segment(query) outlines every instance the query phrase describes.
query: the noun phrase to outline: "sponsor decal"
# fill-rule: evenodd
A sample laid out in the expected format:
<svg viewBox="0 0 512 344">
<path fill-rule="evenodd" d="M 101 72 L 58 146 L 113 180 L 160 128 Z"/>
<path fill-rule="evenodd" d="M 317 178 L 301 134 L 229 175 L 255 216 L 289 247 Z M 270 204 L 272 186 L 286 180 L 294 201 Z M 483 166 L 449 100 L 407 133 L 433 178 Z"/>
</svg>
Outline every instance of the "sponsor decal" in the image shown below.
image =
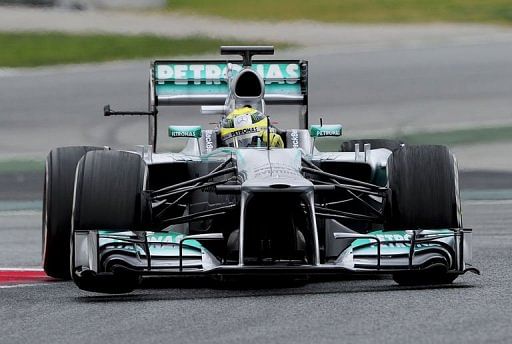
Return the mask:
<svg viewBox="0 0 512 344">
<path fill-rule="evenodd" d="M 312 125 L 310 129 L 310 134 L 312 137 L 316 137 L 337 136 L 341 136 L 342 134 L 342 126 L 340 125 L 326 125 L 322 126 L 318 125 Z"/>
<path fill-rule="evenodd" d="M 171 81 L 178 85 L 185 85 L 191 82 L 197 85 L 202 83 L 209 84 L 219 84 L 227 80 L 228 65 L 226 63 L 210 64 L 175 64 L 167 63 L 165 64 L 155 64 L 155 70 L 156 74 L 155 76 L 158 81 Z M 294 63 L 289 64 L 283 63 L 278 63 L 274 64 L 254 64 L 251 68 L 255 71 L 263 78 L 266 84 L 276 83 L 279 84 L 293 84 L 298 82 L 300 74 L 300 68 L 298 64 Z M 231 74 L 235 75 L 242 70 L 242 66 L 237 64 L 231 64 Z"/>
<path fill-rule="evenodd" d="M 168 135 L 172 138 L 181 137 L 196 138 L 200 138 L 201 136 L 201 127 L 199 126 L 169 126 L 168 131 Z"/>
<path fill-rule="evenodd" d="M 270 164 L 266 164 L 262 166 L 255 168 L 253 172 L 255 178 L 262 178 L 269 177 L 278 178 L 282 178 L 286 177 L 295 178 L 299 176 L 302 176 L 298 170 L 292 166 L 284 164 L 278 163 L 274 163 Z"/>
<path fill-rule="evenodd" d="M 291 142 L 292 144 L 292 148 L 299 148 L 299 134 L 297 130 L 292 130 L 290 136 Z"/>
<path fill-rule="evenodd" d="M 411 240 L 411 236 L 407 234 L 377 234 L 376 236 L 380 239 L 383 244 L 389 247 L 410 247 L 410 243 L 397 243 L 393 241 L 409 241 Z M 417 243 L 415 244 L 416 248 L 437 246 L 436 244 L 432 243 Z"/>
<path fill-rule="evenodd" d="M 320 130 L 319 132 L 319 136 L 338 136 L 340 135 L 340 131 L 338 130 Z"/>
<path fill-rule="evenodd" d="M 148 243 L 152 254 L 157 255 L 178 256 L 179 243 L 185 236 L 184 234 L 175 232 L 163 232 L 159 233 L 148 233 Z M 101 237 L 102 233 L 108 235 L 108 232 L 100 233 L 100 240 L 99 247 L 103 248 L 107 247 L 113 249 L 120 249 L 128 251 L 143 252 L 142 247 L 121 239 L 122 236 L 118 233 L 119 239 Z M 186 240 L 186 246 L 182 248 L 185 255 L 196 255 L 200 257 L 202 246 L 197 240 Z M 200 250 L 191 249 L 190 246 L 192 246 Z M 130 238 L 130 233 L 125 237 Z"/>
<path fill-rule="evenodd" d="M 194 133 L 192 132 L 172 132 L 170 136 L 173 137 L 195 137 Z"/>
<path fill-rule="evenodd" d="M 259 127 L 248 127 L 250 128 L 245 128 L 233 131 L 227 134 L 222 137 L 223 140 L 231 139 L 231 138 L 249 134 L 257 133 L 261 131 L 261 128 Z"/>
<path fill-rule="evenodd" d="M 185 236 L 186 235 L 175 233 L 170 233 L 166 235 L 158 234 L 154 234 L 150 236 L 148 236 L 148 242 L 151 243 L 172 243 L 179 244 L 179 243 Z"/>
<path fill-rule="evenodd" d="M 368 233 L 374 235 L 381 241 L 381 247 L 396 248 L 409 248 L 410 244 L 411 236 L 403 231 L 397 232 L 384 232 L 380 231 L 376 233 Z M 357 246 L 364 245 L 370 243 L 370 239 L 359 239 L 353 242 L 352 247 L 357 248 Z M 439 245 L 435 243 L 416 243 L 415 246 L 416 248 L 429 247 L 434 247 Z M 377 245 L 376 241 L 372 241 L 372 247 L 376 247 Z M 399 242 L 401 241 L 407 241 L 405 242 Z"/>
<path fill-rule="evenodd" d="M 205 133 L 205 142 L 206 152 L 209 153 L 213 151 L 214 147 L 212 136 L 213 132 L 212 130 L 205 130 L 204 135 Z"/>
</svg>

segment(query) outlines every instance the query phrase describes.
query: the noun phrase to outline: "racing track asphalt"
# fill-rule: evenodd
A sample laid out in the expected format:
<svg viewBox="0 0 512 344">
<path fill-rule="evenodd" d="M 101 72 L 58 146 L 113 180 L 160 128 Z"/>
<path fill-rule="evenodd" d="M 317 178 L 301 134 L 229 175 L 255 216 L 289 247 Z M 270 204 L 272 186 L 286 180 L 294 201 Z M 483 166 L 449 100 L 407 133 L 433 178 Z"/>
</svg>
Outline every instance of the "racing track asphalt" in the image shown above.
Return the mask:
<svg viewBox="0 0 512 344">
<path fill-rule="evenodd" d="M 474 264 L 483 271 L 481 276 L 470 274 L 460 277 L 453 286 L 430 288 L 406 288 L 397 286 L 388 278 L 315 282 L 304 286 L 254 285 L 244 288 L 234 285 L 212 285 L 201 281 L 152 283 L 149 288 L 125 295 L 115 296 L 83 292 L 77 289 L 72 282 L 55 282 L 22 287 L 0 288 L 0 342 L 4 344 L 17 343 L 124 343 L 128 342 L 161 343 L 368 343 L 509 343 L 512 333 L 510 325 L 512 269 L 511 268 L 512 222 L 511 201 L 464 202 L 465 225 L 474 229 Z M 2 245 L 0 260 L 1 264 L 33 265 L 39 261 L 40 229 L 40 212 L 22 212 L 18 213 L 0 213 Z"/>
</svg>

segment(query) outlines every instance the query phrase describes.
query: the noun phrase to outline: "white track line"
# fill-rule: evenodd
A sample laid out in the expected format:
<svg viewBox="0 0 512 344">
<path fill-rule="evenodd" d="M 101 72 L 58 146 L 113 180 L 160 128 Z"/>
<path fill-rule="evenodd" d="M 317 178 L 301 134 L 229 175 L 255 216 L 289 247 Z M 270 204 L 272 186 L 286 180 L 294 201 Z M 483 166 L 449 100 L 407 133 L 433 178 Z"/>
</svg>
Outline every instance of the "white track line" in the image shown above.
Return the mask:
<svg viewBox="0 0 512 344">
<path fill-rule="evenodd" d="M 43 270 L 43 269 L 39 267 L 0 267 L 0 271 L 25 271 L 42 272 Z"/>
<path fill-rule="evenodd" d="M 42 212 L 41 210 L 6 210 L 4 211 L 0 210 L 0 216 L 8 217 L 19 216 L 40 216 Z"/>
</svg>

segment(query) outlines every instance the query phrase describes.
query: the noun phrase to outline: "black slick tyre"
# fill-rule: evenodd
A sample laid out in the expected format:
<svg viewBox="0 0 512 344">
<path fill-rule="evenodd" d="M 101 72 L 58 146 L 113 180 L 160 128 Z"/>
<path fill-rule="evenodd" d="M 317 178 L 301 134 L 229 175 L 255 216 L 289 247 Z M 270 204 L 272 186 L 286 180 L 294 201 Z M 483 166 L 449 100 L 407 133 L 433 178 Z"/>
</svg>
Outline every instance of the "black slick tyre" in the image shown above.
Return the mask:
<svg viewBox="0 0 512 344">
<path fill-rule="evenodd" d="M 141 193 L 143 188 L 145 165 L 140 156 L 134 153 L 119 151 L 94 151 L 86 154 L 78 165 L 75 192 L 73 219 L 74 230 L 95 230 L 99 229 L 118 230 L 133 230 L 140 223 L 141 207 Z"/>
<path fill-rule="evenodd" d="M 447 147 L 438 145 L 408 145 L 394 151 L 388 159 L 387 171 L 389 186 L 392 196 L 387 209 L 386 229 L 427 229 L 460 228 L 462 224 L 462 220 L 458 178 L 458 170 L 456 160 Z"/>
<path fill-rule="evenodd" d="M 74 182 L 75 178 L 75 172 L 78 161 L 89 151 L 105 149 L 100 147 L 76 146 L 74 147 L 62 147 L 51 150 L 46 160 L 43 205 L 42 234 L 42 263 L 45 273 L 51 277 L 63 279 L 69 279 L 69 261 L 70 251 L 69 244 L 71 229 L 71 224 Z"/>
<path fill-rule="evenodd" d="M 79 163 L 77 169 L 73 216 L 73 231 L 103 230 L 122 231 L 140 229 L 142 213 L 141 198 L 141 193 L 143 189 L 145 170 L 145 164 L 139 155 L 130 152 L 114 151 L 97 151 L 86 154 Z M 127 293 L 139 286 L 140 276 L 119 262 L 112 265 L 101 261 L 99 273 L 75 265 L 74 251 L 72 253 L 72 277 L 76 285 L 81 289 L 94 292 L 107 293 Z"/>
<path fill-rule="evenodd" d="M 412 230 L 462 228 L 462 219 L 458 180 L 458 170 L 456 160 L 447 147 L 436 145 L 409 145 L 394 151 L 389 158 L 387 167 L 389 187 L 391 191 L 391 201 L 387 205 L 385 229 L 408 229 Z M 393 274 L 394 281 L 401 285 L 413 286 L 426 285 L 449 284 L 457 278 L 458 274 L 449 272 L 449 267 L 444 263 L 437 263 L 425 269 L 419 270 L 398 272 Z"/>
</svg>

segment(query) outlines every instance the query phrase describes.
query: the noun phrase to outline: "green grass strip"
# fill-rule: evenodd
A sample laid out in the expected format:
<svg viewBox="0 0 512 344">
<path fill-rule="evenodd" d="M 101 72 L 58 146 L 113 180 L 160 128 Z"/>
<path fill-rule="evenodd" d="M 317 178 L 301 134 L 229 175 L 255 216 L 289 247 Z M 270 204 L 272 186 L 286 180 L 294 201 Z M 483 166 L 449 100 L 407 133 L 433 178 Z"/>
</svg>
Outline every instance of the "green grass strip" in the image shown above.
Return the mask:
<svg viewBox="0 0 512 344">
<path fill-rule="evenodd" d="M 7 160 L 0 160 L 0 173 L 7 173 L 30 172 L 44 172 L 45 166 L 45 160 L 28 159 L 30 160 L 14 159 L 9 159 Z"/>
<path fill-rule="evenodd" d="M 267 0 L 251 1 L 229 0 L 168 0 L 168 8 L 173 11 L 180 11 L 197 14 L 219 16 L 239 20 L 310 20 L 330 22 L 362 22 L 369 23 L 392 22 L 479 22 L 512 23 L 512 1 L 508 0 L 313 0 L 298 1 L 294 0 Z"/>
<path fill-rule="evenodd" d="M 149 35 L 140 35 L 134 36 L 124 35 L 90 34 L 42 33 L 27 32 L 19 33 L 5 33 L 0 33 L 0 67 L 31 67 L 49 65 L 98 62 L 155 57 L 169 57 L 218 52 L 220 45 L 238 44 L 242 43 L 226 40 L 211 39 L 206 37 L 170 38 Z"/>
<path fill-rule="evenodd" d="M 437 132 L 421 132 L 402 135 L 400 137 L 403 141 L 413 144 L 442 144 L 450 146 L 481 143 L 488 143 L 506 141 L 512 141 L 512 126 L 504 126 L 500 127 L 488 127 L 463 129 Z"/>
</svg>

